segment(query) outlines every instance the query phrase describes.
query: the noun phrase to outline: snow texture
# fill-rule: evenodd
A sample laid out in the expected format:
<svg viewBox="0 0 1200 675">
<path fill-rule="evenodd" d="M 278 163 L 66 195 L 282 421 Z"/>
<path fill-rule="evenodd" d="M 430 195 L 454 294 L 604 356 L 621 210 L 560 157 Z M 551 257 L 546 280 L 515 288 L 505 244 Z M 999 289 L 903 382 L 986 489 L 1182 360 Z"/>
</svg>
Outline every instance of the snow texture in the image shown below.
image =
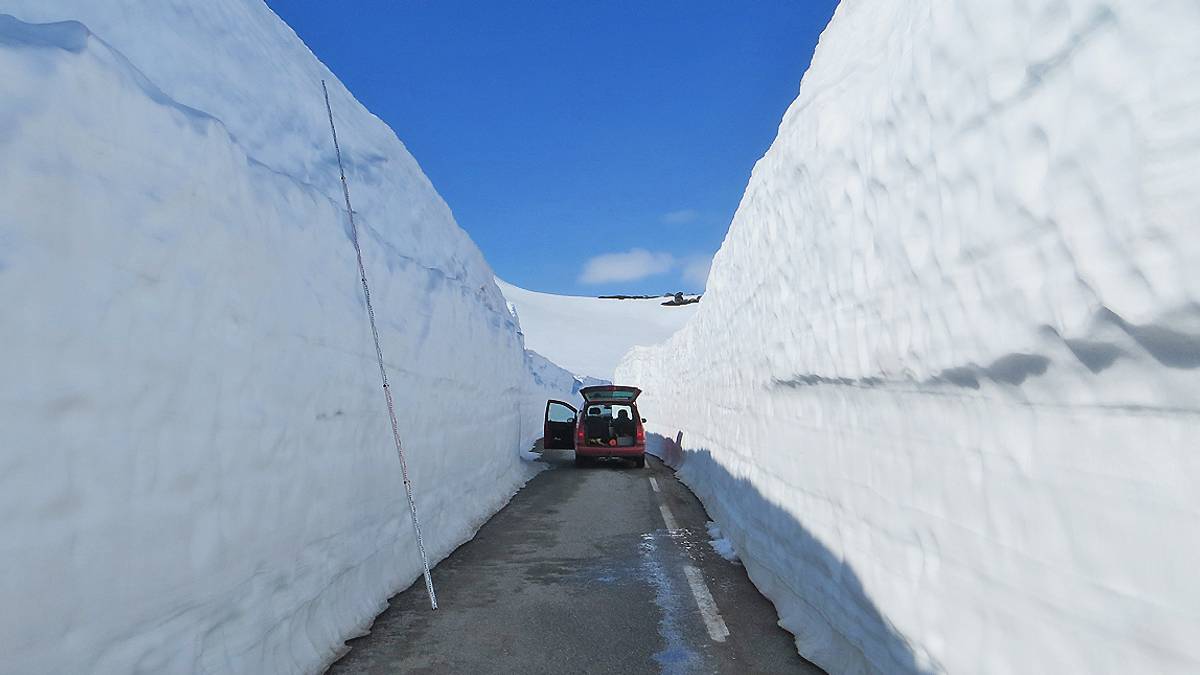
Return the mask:
<svg viewBox="0 0 1200 675">
<path fill-rule="evenodd" d="M 710 521 L 705 525 L 710 538 L 709 542 L 713 549 L 723 558 L 731 562 L 738 562 L 739 559 L 733 544 L 731 540 L 724 536 L 719 525 L 714 522 Z"/>
<path fill-rule="evenodd" d="M 497 279 L 499 285 L 515 315 L 519 316 L 527 346 L 578 376 L 606 382 L 613 382 L 613 371 L 623 355 L 632 347 L 653 345 L 667 339 L 688 321 L 700 303 L 677 306 L 662 306 L 670 298 L 630 299 L 610 299 L 541 293 L 516 287 Z"/>
<path fill-rule="evenodd" d="M 409 464 L 431 558 L 436 562 L 465 540 L 531 475 L 520 454 L 540 435 L 543 398 L 570 396 L 579 387 L 574 377 L 528 352 L 485 261 L 392 131 L 358 104 L 285 25 L 258 0 L 4 1 L 0 18 L 0 176 L 0 448 L 0 673 L 165 672 L 297 673 L 318 671 L 420 570 L 347 226 L 320 83 L 328 79 Z"/>
<path fill-rule="evenodd" d="M 663 345 L 632 350 L 616 371 L 616 380 L 644 388 L 639 404 L 662 450 L 683 430 L 681 474 L 733 542 L 753 580 L 774 603 L 802 654 L 832 672 L 1085 673 L 1200 671 L 1200 453 L 1200 235 L 1200 5 L 1192 0 L 874 0 L 844 0 L 829 25 L 777 138 L 755 170 L 713 267 L 704 301 L 690 323 Z"/>
</svg>

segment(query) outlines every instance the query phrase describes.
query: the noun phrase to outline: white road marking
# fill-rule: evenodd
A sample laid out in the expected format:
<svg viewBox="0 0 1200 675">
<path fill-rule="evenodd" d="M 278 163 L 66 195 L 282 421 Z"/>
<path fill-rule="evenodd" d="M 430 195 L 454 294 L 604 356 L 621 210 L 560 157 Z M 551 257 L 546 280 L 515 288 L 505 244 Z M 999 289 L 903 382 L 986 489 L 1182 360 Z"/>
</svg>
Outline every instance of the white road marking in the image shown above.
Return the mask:
<svg viewBox="0 0 1200 675">
<path fill-rule="evenodd" d="M 676 520 L 665 503 L 660 503 L 660 511 L 666 526 L 668 530 L 678 530 L 679 528 Z"/>
<path fill-rule="evenodd" d="M 699 569 L 688 564 L 684 569 L 690 588 L 699 608 L 707 630 L 712 640 L 716 642 L 724 642 L 730 633 L 707 586 Z"/>
<path fill-rule="evenodd" d="M 724 642 L 730 634 L 729 630 L 709 589 L 699 569 L 691 565 L 685 565 L 684 570 L 691 592 L 700 611 L 708 633 L 711 639 L 716 642 Z M 659 508 L 664 522 L 668 530 L 678 530 L 679 526 L 674 516 L 665 502 L 660 502 Z M 654 492 L 661 493 L 660 487 L 653 476 L 648 478 Z"/>
</svg>

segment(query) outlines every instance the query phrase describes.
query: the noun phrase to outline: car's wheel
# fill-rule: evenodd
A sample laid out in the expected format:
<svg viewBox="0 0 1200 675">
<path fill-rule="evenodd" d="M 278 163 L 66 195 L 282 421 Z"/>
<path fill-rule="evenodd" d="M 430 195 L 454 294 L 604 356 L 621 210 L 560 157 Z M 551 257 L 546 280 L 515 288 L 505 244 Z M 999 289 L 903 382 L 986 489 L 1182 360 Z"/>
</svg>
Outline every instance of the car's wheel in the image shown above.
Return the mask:
<svg viewBox="0 0 1200 675">
<path fill-rule="evenodd" d="M 646 462 L 644 454 L 638 456 L 635 460 L 635 464 L 637 468 L 644 468 Z"/>
<path fill-rule="evenodd" d="M 576 467 L 583 467 L 588 465 L 589 459 L 583 456 L 576 454 L 574 461 Z"/>
</svg>

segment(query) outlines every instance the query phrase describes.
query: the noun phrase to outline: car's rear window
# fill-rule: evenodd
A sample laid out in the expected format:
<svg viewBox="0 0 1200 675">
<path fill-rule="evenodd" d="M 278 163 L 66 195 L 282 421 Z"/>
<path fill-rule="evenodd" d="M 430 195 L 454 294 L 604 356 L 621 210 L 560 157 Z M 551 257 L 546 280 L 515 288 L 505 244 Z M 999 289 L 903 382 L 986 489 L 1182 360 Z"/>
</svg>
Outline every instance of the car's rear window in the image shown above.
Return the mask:
<svg viewBox="0 0 1200 675">
<path fill-rule="evenodd" d="M 601 404 L 597 403 L 588 406 L 586 410 L 588 416 L 593 417 L 597 416 L 617 418 L 622 410 L 626 412 L 630 418 L 635 418 L 635 408 L 629 405 L 617 404 Z"/>
</svg>

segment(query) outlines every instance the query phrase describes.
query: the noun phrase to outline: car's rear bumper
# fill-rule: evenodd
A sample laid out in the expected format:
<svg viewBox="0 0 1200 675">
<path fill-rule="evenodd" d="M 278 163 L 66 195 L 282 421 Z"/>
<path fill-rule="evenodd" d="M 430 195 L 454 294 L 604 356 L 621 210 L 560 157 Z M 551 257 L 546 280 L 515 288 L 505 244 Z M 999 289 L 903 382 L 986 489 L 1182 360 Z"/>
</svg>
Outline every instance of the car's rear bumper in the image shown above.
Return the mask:
<svg viewBox="0 0 1200 675">
<path fill-rule="evenodd" d="M 645 445 L 636 445 L 634 446 L 588 446 L 576 447 L 576 455 L 584 457 L 595 458 L 607 457 L 622 458 L 637 457 L 645 454 Z"/>
</svg>

